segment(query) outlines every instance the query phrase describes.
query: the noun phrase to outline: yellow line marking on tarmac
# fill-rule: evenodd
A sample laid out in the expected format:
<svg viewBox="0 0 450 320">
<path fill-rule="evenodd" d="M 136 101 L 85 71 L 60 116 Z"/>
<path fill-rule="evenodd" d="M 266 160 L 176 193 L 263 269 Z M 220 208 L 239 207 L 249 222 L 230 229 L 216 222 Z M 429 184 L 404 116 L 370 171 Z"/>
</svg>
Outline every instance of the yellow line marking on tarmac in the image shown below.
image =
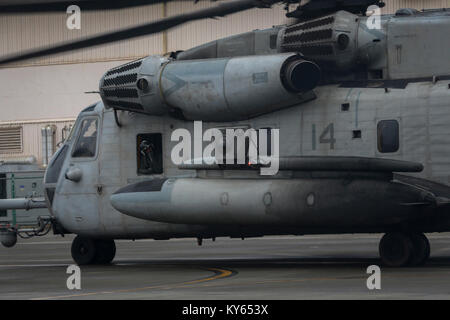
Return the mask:
<svg viewBox="0 0 450 320">
<path fill-rule="evenodd" d="M 122 293 L 135 292 L 143 291 L 151 289 L 171 289 L 205 282 L 212 281 L 228 277 L 232 275 L 233 271 L 228 270 L 224 269 L 214 268 L 205 268 L 205 270 L 211 271 L 217 273 L 216 275 L 209 277 L 196 280 L 189 281 L 167 285 L 159 285 L 128 289 L 124 289 L 108 291 L 104 291 L 85 293 L 69 295 L 54 296 L 50 297 L 37 298 L 33 298 L 30 300 L 43 300 L 58 299 L 71 298 L 91 296 L 95 295 L 108 294 Z"/>
<path fill-rule="evenodd" d="M 295 283 L 311 281 L 326 281 L 349 280 L 365 280 L 367 276 L 362 276 L 349 279 L 347 275 L 342 277 L 319 277 L 313 278 L 291 279 L 271 279 L 265 280 L 247 281 L 236 283 L 227 283 L 203 284 L 202 287 L 210 287 L 231 286 L 233 287 L 247 285 L 253 285 L 273 283 Z M 416 278 L 420 278 L 435 277 L 435 274 L 420 275 L 414 274 L 415 275 L 400 274 L 402 275 L 394 274 L 388 275 L 382 275 L 383 278 L 412 278 L 410 277 Z"/>
<path fill-rule="evenodd" d="M 247 285 L 258 284 L 277 283 L 289 283 L 296 282 L 317 281 L 322 281 L 339 280 L 343 280 L 345 279 L 335 278 L 326 278 L 320 277 L 322 278 L 310 278 L 298 279 L 272 280 L 271 280 L 249 281 L 236 283 L 226 284 L 228 286 L 238 286 Z M 224 284 L 205 284 L 202 286 L 207 287 L 213 287 L 226 285 Z"/>
</svg>

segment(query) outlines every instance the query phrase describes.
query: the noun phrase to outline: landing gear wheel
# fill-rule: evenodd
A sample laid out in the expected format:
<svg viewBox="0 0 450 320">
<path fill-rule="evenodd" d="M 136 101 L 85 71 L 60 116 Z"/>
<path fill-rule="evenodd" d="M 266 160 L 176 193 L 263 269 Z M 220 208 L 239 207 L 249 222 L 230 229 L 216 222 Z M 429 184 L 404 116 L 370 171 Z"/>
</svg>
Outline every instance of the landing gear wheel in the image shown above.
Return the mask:
<svg viewBox="0 0 450 320">
<path fill-rule="evenodd" d="M 109 264 L 114 259 L 116 252 L 116 248 L 114 240 L 97 240 L 95 241 L 96 251 L 95 257 L 94 259 L 94 263 L 99 264 Z"/>
<path fill-rule="evenodd" d="M 380 242 L 379 247 L 379 253 L 382 261 L 384 265 L 391 267 L 402 267 L 408 265 L 413 255 L 413 244 L 411 238 L 406 234 L 398 232 L 392 232 L 384 235 Z"/>
<path fill-rule="evenodd" d="M 427 238 L 424 234 L 420 233 L 411 233 L 410 236 L 413 246 L 413 254 L 410 263 L 411 266 L 416 266 L 423 265 L 429 257 L 430 255 L 430 246 L 429 242 Z"/>
<path fill-rule="evenodd" d="M 96 248 L 95 243 L 92 239 L 79 236 L 76 236 L 72 243 L 71 250 L 72 257 L 75 262 L 79 265 L 84 265 L 91 264 L 94 260 L 96 253 Z"/>
</svg>

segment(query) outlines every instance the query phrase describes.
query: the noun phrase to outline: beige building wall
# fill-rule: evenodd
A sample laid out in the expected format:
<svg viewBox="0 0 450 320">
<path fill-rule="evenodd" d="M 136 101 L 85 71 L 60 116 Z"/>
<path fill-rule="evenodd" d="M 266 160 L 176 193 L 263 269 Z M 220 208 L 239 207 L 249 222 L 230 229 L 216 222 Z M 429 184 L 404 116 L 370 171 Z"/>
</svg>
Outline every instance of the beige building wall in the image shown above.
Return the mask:
<svg viewBox="0 0 450 320">
<path fill-rule="evenodd" d="M 70 30 L 65 26 L 68 16 L 65 12 L 55 13 L 14 15 L 10 14 L 0 14 L 0 51 L 2 55 L 25 51 L 30 48 L 40 47 L 65 41 L 69 41 L 90 35 L 109 31 L 160 19 L 162 15 L 162 5 L 155 5 L 121 10 L 101 11 L 81 11 L 81 30 Z M 162 34 L 125 41 L 113 44 L 76 51 L 72 53 L 42 58 L 19 63 L 19 66 L 72 63 L 105 61 L 139 57 L 162 52 Z"/>
<path fill-rule="evenodd" d="M 35 155 L 41 163 L 41 127 L 51 123 L 57 126 L 57 142 L 61 139 L 61 129 L 73 121 L 79 112 L 85 107 L 99 100 L 98 94 L 85 94 L 84 92 L 98 90 L 98 81 L 105 71 L 113 67 L 144 56 L 185 49 L 219 38 L 255 29 L 261 29 L 287 23 L 282 5 L 276 5 L 271 9 L 254 9 L 221 18 L 192 22 L 157 35 L 124 41 L 114 44 L 19 63 L 15 65 L 0 69 L 0 127 L 19 126 L 23 128 L 23 146 L 22 153 L 0 154 L 0 160 L 8 158 Z M 55 43 L 144 23 L 194 10 L 217 5 L 213 2 L 201 0 L 196 4 L 192 1 L 174 1 L 165 5 L 161 4 L 115 11 L 91 12 L 81 12 L 81 30 L 67 30 L 66 25 L 67 13 L 10 15 L 0 14 L 0 55 L 5 55 Z M 383 13 L 394 13 L 397 9 L 406 7 L 420 9 L 450 7 L 450 0 L 388 0 Z"/>
<path fill-rule="evenodd" d="M 167 32 L 168 46 L 168 51 L 185 50 L 209 41 L 252 30 L 269 28 L 275 25 L 285 24 L 289 21 L 285 16 L 284 5 L 275 5 L 270 9 L 253 9 L 231 15 L 223 18 L 202 20 L 189 23 L 171 30 Z M 187 1 L 183 2 L 178 2 L 168 3 L 168 15 L 174 15 L 194 11 L 203 8 L 212 7 L 216 5 L 214 2 L 206 1 L 200 1 L 196 4 L 192 1 Z"/>
<path fill-rule="evenodd" d="M 25 51 L 30 48 L 40 47 L 59 42 L 73 40 L 81 37 L 131 26 L 157 20 L 167 16 L 171 16 L 216 5 L 216 2 L 202 0 L 195 4 L 193 1 L 175 1 L 163 4 L 145 6 L 120 10 L 102 11 L 81 11 L 81 30 L 67 30 L 66 21 L 68 16 L 65 12 L 57 13 L 13 15 L 9 14 L 0 14 L 0 54 L 2 55 Z M 159 54 L 168 51 L 183 50 L 211 40 L 259 28 L 268 28 L 274 25 L 286 24 L 284 5 L 275 5 L 270 9 L 254 9 L 221 18 L 192 22 L 157 35 L 143 37 L 114 44 L 91 48 L 70 53 L 23 62 L 18 65 L 40 65 L 121 60 L 130 60 L 152 54 Z M 420 9 L 450 7 L 450 0 L 389 0 L 382 12 L 391 13 L 400 8 L 410 7 Z"/>
<path fill-rule="evenodd" d="M 41 129 L 49 125 L 55 127 L 55 137 L 54 135 L 55 147 L 63 140 L 63 129 L 68 130 L 74 122 L 74 119 L 63 119 L 59 120 L 49 120 L 27 121 L 16 121 L 0 124 L 0 131 L 4 128 L 22 128 L 22 152 L 0 152 L 0 161 L 9 162 L 7 161 L 21 160 L 30 156 L 34 156 L 38 163 L 42 163 L 42 146 Z M 67 136 L 67 130 L 66 132 L 66 138 Z"/>
<path fill-rule="evenodd" d="M 84 92 L 98 91 L 99 80 L 108 69 L 123 63 L 121 60 L 111 62 L 89 63 L 11 68 L 0 69 L 0 122 L 48 119 L 73 118 L 85 107 L 101 99 L 98 94 L 88 94 Z"/>
</svg>

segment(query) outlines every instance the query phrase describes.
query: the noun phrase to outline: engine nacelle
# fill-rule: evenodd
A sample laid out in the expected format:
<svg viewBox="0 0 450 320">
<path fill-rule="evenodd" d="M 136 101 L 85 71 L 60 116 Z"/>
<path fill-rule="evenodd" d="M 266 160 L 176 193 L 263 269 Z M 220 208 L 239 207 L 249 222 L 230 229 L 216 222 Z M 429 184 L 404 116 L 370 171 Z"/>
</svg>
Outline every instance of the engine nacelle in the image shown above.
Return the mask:
<svg viewBox="0 0 450 320">
<path fill-rule="evenodd" d="M 258 115 L 274 111 L 303 102 L 307 99 L 301 94 L 312 90 L 320 81 L 320 69 L 315 63 L 304 60 L 298 55 L 290 53 L 283 54 L 211 59 L 178 61 L 159 56 L 153 56 L 115 68 L 107 72 L 100 82 L 101 95 L 106 108 L 112 108 L 155 115 L 171 113 L 189 120 L 222 121 L 235 121 L 254 117 Z"/>
</svg>

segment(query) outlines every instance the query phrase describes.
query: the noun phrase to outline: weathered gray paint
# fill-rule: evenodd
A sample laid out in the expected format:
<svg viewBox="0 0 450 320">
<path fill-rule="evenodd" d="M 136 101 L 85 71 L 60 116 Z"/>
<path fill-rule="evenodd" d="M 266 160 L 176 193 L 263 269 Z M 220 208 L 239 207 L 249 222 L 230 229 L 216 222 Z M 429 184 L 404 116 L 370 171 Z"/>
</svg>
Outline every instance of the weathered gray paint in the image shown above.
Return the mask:
<svg viewBox="0 0 450 320">
<path fill-rule="evenodd" d="M 287 72 L 281 72 L 290 64 L 298 62 L 298 69 L 304 70 L 303 65 L 308 64 L 315 68 L 313 72 L 296 72 L 296 77 L 302 77 L 314 83 L 309 87 L 314 87 L 317 82 L 311 79 L 320 79 L 320 70 L 314 63 L 301 59 L 298 55 L 291 53 L 250 56 L 227 58 L 190 60 L 184 61 L 171 60 L 163 57 L 153 56 L 143 59 L 141 66 L 123 71 L 119 67 L 118 72 L 107 72 L 100 82 L 100 89 L 103 101 L 107 108 L 116 108 L 140 112 L 152 115 L 161 115 L 166 114 L 175 109 L 181 111 L 185 119 L 193 120 L 216 121 L 230 121 L 250 118 L 297 104 L 308 99 L 310 95 L 301 96 L 299 89 L 290 87 L 283 82 L 292 75 Z M 146 81 L 147 87 L 138 90 L 135 85 L 140 81 Z M 134 81 L 117 81 L 128 77 L 133 77 Z M 124 92 L 132 92 L 135 96 L 122 96 Z M 132 103 L 131 107 L 126 105 Z"/>
<path fill-rule="evenodd" d="M 263 212 L 264 185 L 271 185 L 271 180 L 262 182 L 256 172 L 222 171 L 203 172 L 192 170 L 181 170 L 170 161 L 170 152 L 175 143 L 170 141 L 170 133 L 177 128 L 186 128 L 193 133 L 193 122 L 177 120 L 171 117 L 143 116 L 135 113 L 119 112 L 120 129 L 115 122 L 112 110 L 104 110 L 100 102 L 95 112 L 103 116 L 98 162 L 84 162 L 86 174 L 94 175 L 89 182 L 74 188 L 71 182 L 60 178 L 60 189 L 68 188 L 72 194 L 55 201 L 53 209 L 60 222 L 70 231 L 93 236 L 106 236 L 119 238 L 160 237 L 173 237 L 200 234 L 210 229 L 195 224 L 221 222 L 228 224 L 238 223 L 240 216 L 242 223 L 251 225 L 251 215 L 245 219 L 249 207 L 255 207 L 256 212 Z M 280 129 L 280 156 L 302 156 L 306 155 L 327 156 L 361 156 L 421 162 L 425 168 L 421 173 L 412 175 L 449 185 L 450 169 L 450 151 L 445 140 L 450 114 L 448 99 L 448 81 L 435 82 L 411 83 L 404 89 L 393 89 L 386 93 L 384 89 L 364 88 L 356 89 L 340 88 L 334 85 L 316 88 L 317 99 L 300 105 L 245 121 L 227 123 L 203 123 L 203 130 L 212 127 L 271 127 Z M 174 198 L 173 192 L 164 190 L 162 198 L 174 224 L 148 221 L 122 214 L 111 207 L 110 196 L 117 190 L 126 185 L 153 177 L 137 176 L 136 159 L 136 134 L 162 132 L 164 153 L 164 174 L 155 177 L 171 177 L 182 179 L 176 183 L 185 187 L 176 189 L 180 198 Z M 343 222 L 355 221 L 341 216 L 338 212 L 356 219 L 360 214 L 374 208 L 363 220 L 373 227 L 378 226 L 380 214 L 393 211 L 372 206 L 362 208 L 357 200 L 362 198 L 364 204 L 371 192 L 378 195 L 371 204 L 382 202 L 397 193 L 376 192 L 375 185 L 363 180 L 349 189 L 338 187 L 342 180 L 317 180 L 301 176 L 281 183 L 299 184 L 302 196 L 292 195 L 293 202 L 289 204 L 286 191 L 296 190 L 291 187 L 280 187 L 271 195 L 273 203 L 285 203 L 292 208 L 287 211 L 278 208 L 280 213 L 305 208 L 305 194 L 312 190 L 319 199 L 335 199 L 337 205 L 331 209 L 314 215 L 318 220 L 295 221 L 298 226 L 317 229 L 324 220 L 330 226 L 351 227 Z M 382 154 L 377 151 L 376 129 L 378 120 L 398 119 L 400 126 L 400 150 L 391 154 Z M 232 214 L 232 220 L 211 219 L 220 213 L 220 195 L 223 191 L 231 194 L 230 200 L 242 201 L 240 207 L 231 206 L 228 212 Z M 312 126 L 316 125 L 316 140 L 329 123 L 334 123 L 334 136 L 336 141 L 332 150 L 329 144 L 317 143 L 313 151 Z M 149 204 L 158 205 L 149 198 L 132 198 L 133 203 L 144 201 L 142 206 L 152 208 Z M 216 188 L 207 183 L 213 177 L 221 179 L 212 183 L 230 184 L 230 189 L 223 186 Z M 295 173 L 283 171 L 278 174 L 277 179 L 295 178 Z M 256 184 L 247 193 L 235 186 L 243 184 Z M 361 139 L 352 139 L 352 129 L 361 129 Z M 380 189 L 392 188 L 387 181 L 379 181 Z M 338 210 L 343 199 L 350 205 L 348 209 Z M 355 201 L 350 200 L 353 190 L 368 190 L 363 194 L 355 192 Z M 263 220 L 255 219 L 269 225 L 275 220 L 269 216 Z M 351 103 L 348 111 L 340 111 L 343 102 Z M 77 221 L 82 207 L 87 220 Z M 158 220 L 162 217 L 140 215 L 139 217 Z M 95 193 L 97 183 L 103 187 L 100 195 Z M 343 224 L 338 224 L 330 217 L 334 214 Z M 401 211 L 397 209 L 396 222 L 401 220 Z M 341 196 L 328 194 L 331 190 L 336 190 Z M 198 206 L 205 201 L 213 201 L 207 206 Z M 293 227 L 292 220 L 287 220 L 286 226 Z M 324 188 L 333 183 L 337 184 L 335 188 Z M 407 211 L 403 217 L 411 217 L 411 212 Z M 193 227 L 180 224 L 189 221 Z M 99 170 L 98 181 L 95 177 L 95 170 Z M 79 196 L 74 194 L 77 189 L 82 191 Z M 254 201 L 256 206 L 250 206 L 248 201 Z M 189 177 L 198 179 L 186 180 L 181 178 Z M 204 215 L 211 220 L 201 220 Z"/>
<path fill-rule="evenodd" d="M 422 172 L 408 174 L 418 179 L 367 172 L 355 173 L 285 170 L 272 177 L 259 176 L 256 171 L 224 170 L 182 170 L 171 162 L 170 155 L 175 142 L 170 141 L 171 133 L 178 128 L 188 129 L 193 137 L 193 122 L 181 120 L 167 115 L 147 115 L 118 111 L 119 128 L 115 121 L 113 110 L 104 108 L 103 103 L 99 103 L 93 112 L 81 114 L 80 118 L 97 116 L 100 120 L 98 151 L 95 159 L 80 161 L 67 157 L 57 185 L 57 191 L 51 211 L 65 230 L 92 237 L 127 238 L 167 238 L 171 237 L 289 233 L 386 231 L 404 225 L 424 231 L 450 231 L 450 219 L 447 213 L 450 195 L 450 146 L 448 142 L 450 114 L 449 80 L 430 81 L 435 71 L 435 60 L 428 67 L 423 56 L 418 68 L 407 58 L 411 77 L 429 77 L 409 83 L 401 89 L 357 85 L 347 88 L 338 84 L 345 80 L 353 80 L 352 75 L 326 74 L 337 78 L 337 84 L 321 85 L 314 90 L 316 99 L 307 101 L 246 120 L 225 122 L 203 122 L 203 130 L 210 128 L 276 128 L 280 130 L 280 156 L 357 156 L 420 162 L 425 167 Z M 386 17 L 383 24 L 387 39 L 380 39 L 373 48 L 369 43 L 378 35 L 361 27 L 365 34 L 359 34 L 361 55 L 372 47 L 377 53 L 373 56 L 369 56 L 363 65 L 369 72 L 372 65 L 383 69 L 383 81 L 403 77 L 402 70 L 377 56 L 382 45 L 387 49 L 397 41 L 390 29 L 399 18 L 409 25 L 409 32 L 414 32 L 413 24 L 422 25 L 427 23 L 428 13 L 414 17 Z M 137 175 L 136 136 L 142 133 L 162 133 L 164 174 L 149 176 Z M 394 153 L 380 153 L 377 147 L 377 123 L 382 120 L 397 120 L 400 128 L 400 148 Z M 112 194 L 125 186 L 142 180 L 168 178 L 161 191 Z M 449 52 L 448 37 L 425 41 L 429 46 L 444 42 L 434 60 Z M 71 165 L 82 170 L 82 178 L 79 182 L 69 181 L 63 176 Z M 441 59 L 442 72 L 447 72 L 449 65 L 449 59 Z M 416 32 L 417 41 L 425 37 L 426 33 Z M 249 108 L 250 102 L 242 103 L 241 108 Z M 344 103 L 350 104 L 348 110 L 341 108 Z M 440 19 L 448 19 L 447 13 L 442 13 Z M 354 134 L 353 130 L 360 130 L 360 137 Z M 232 42 L 238 47 L 239 40 L 235 38 Z M 72 149 L 74 138 L 67 143 Z M 310 194 L 315 194 L 312 205 Z M 254 64 L 255 72 L 261 67 Z M 159 99 L 156 90 L 153 97 Z M 154 77 L 157 73 L 147 72 Z"/>
<path fill-rule="evenodd" d="M 286 179 L 190 179 L 184 178 L 167 181 L 160 192 L 119 193 L 111 197 L 112 206 L 123 213 L 143 219 L 163 222 L 207 225 L 286 226 L 297 227 L 301 230 L 312 228 L 324 228 L 324 225 L 338 227 L 354 227 L 381 226 L 400 222 L 411 218 L 411 211 L 400 203 L 414 203 L 424 201 L 425 193 L 420 189 L 397 183 L 392 183 L 387 179 L 371 179 L 354 177 L 349 183 L 343 183 L 343 178 L 292 178 Z M 307 197 L 312 197 L 311 204 L 307 203 Z M 394 207 L 397 212 L 392 216 Z"/>
</svg>

